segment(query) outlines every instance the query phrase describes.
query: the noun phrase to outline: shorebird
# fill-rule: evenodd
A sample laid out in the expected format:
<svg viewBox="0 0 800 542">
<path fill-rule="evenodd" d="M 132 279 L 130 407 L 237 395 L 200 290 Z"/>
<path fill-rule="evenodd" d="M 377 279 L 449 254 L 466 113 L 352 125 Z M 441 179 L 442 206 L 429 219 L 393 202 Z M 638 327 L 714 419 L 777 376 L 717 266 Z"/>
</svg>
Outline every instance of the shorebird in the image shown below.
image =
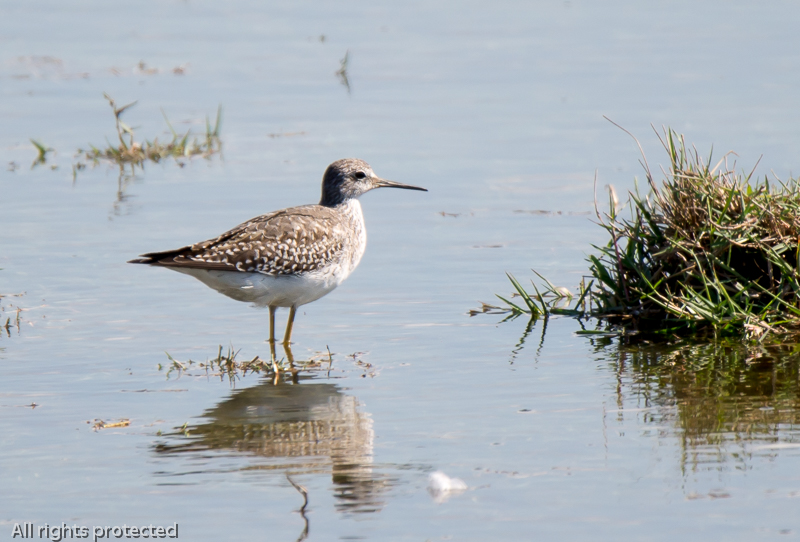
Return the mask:
<svg viewBox="0 0 800 542">
<path fill-rule="evenodd" d="M 193 276 L 208 286 L 231 298 L 270 309 L 270 344 L 275 345 L 275 313 L 278 307 L 290 308 L 283 344 L 289 347 L 294 319 L 298 307 L 316 300 L 329 293 L 345 280 L 360 262 L 366 248 L 366 229 L 358 197 L 374 188 L 387 187 L 427 191 L 423 188 L 378 178 L 367 163 L 358 159 L 342 159 L 330 164 L 323 175 L 320 204 L 292 207 L 255 217 L 212 239 L 172 250 L 144 254 L 128 263 L 147 264 L 164 267 Z"/>
</svg>

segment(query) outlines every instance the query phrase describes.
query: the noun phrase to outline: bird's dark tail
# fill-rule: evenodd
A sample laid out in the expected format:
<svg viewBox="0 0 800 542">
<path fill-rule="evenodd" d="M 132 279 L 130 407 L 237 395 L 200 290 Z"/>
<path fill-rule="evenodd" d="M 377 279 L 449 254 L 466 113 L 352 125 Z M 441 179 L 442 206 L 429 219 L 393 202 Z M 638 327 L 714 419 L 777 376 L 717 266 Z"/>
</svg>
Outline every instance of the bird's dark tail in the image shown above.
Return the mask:
<svg viewBox="0 0 800 542">
<path fill-rule="evenodd" d="M 175 257 L 181 255 L 183 251 L 190 247 L 182 247 L 181 249 L 150 253 L 142 254 L 140 258 L 132 259 L 126 263 L 138 264 L 163 265 L 168 262 L 172 262 Z"/>
</svg>

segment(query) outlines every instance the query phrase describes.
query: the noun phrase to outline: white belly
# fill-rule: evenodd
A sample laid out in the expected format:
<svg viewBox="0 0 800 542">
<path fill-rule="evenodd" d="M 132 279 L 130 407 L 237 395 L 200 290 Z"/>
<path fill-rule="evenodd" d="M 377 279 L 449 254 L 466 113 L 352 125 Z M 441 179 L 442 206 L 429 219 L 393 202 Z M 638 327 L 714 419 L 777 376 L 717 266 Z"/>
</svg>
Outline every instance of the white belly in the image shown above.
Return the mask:
<svg viewBox="0 0 800 542">
<path fill-rule="evenodd" d="M 315 301 L 335 289 L 346 277 L 332 273 L 326 274 L 311 274 L 284 276 L 272 276 L 255 273 L 246 273 L 235 271 L 214 271 L 198 269 L 172 267 L 173 270 L 193 276 L 209 287 L 237 301 L 249 302 L 259 307 L 284 307 L 299 306 Z"/>
</svg>

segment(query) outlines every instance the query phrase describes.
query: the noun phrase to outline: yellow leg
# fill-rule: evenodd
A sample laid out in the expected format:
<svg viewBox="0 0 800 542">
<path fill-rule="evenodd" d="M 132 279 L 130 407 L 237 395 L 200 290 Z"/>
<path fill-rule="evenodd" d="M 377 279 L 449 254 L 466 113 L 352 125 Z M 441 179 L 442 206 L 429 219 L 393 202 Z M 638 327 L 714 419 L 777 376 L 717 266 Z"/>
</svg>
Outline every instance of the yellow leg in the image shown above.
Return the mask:
<svg viewBox="0 0 800 542">
<path fill-rule="evenodd" d="M 276 361 L 276 351 L 275 346 L 276 342 L 275 337 L 275 315 L 277 307 L 269 306 L 269 315 L 270 319 L 269 328 L 270 328 L 269 339 L 271 358 L 272 365 L 275 373 L 276 385 L 280 374 L 280 371 Z"/>
<path fill-rule="evenodd" d="M 293 323 L 295 316 L 296 310 L 296 306 L 291 306 L 286 329 L 283 344 L 285 345 L 289 345 L 292 331 Z"/>
<path fill-rule="evenodd" d="M 269 341 L 273 346 L 275 343 L 275 315 L 277 307 L 269 306 Z"/>
<path fill-rule="evenodd" d="M 291 347 L 289 343 L 285 343 L 283 344 L 285 355 L 286 353 L 287 359 L 287 360 L 292 367 L 294 363 L 293 351 L 292 353 Z"/>
<path fill-rule="evenodd" d="M 271 361 L 273 364 L 273 366 L 276 366 L 276 351 L 275 342 L 271 340 L 270 345 Z"/>
<path fill-rule="evenodd" d="M 292 351 L 289 343 L 284 343 L 284 348 L 289 366 L 289 370 L 291 373 L 293 382 L 296 383 L 298 382 L 298 372 L 294 365 L 294 359 Z"/>
</svg>

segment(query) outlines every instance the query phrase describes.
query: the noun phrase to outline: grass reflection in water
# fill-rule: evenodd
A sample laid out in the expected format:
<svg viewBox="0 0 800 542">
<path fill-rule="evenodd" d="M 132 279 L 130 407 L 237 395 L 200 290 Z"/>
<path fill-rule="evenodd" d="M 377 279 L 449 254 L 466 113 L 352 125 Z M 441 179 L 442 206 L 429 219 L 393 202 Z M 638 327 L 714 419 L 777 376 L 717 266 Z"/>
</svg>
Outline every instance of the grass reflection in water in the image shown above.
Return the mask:
<svg viewBox="0 0 800 542">
<path fill-rule="evenodd" d="M 619 405 L 628 400 L 635 400 L 640 407 L 647 408 L 644 421 L 660 425 L 672 425 L 680 435 L 683 452 L 683 467 L 690 469 L 725 465 L 732 460 L 745 469 L 752 454 L 775 453 L 779 450 L 800 446 L 800 434 L 797 429 L 800 419 L 800 344 L 753 345 L 731 340 L 699 344 L 681 343 L 674 345 L 598 345 L 598 352 L 611 361 L 611 367 L 618 376 L 617 401 Z"/>
<path fill-rule="evenodd" d="M 682 449 L 682 470 L 749 468 L 749 461 L 755 456 L 775 455 L 800 448 L 800 344 L 780 341 L 777 337 L 771 342 L 762 343 L 729 339 L 702 342 L 683 340 L 669 344 L 644 342 L 624 344 L 632 339 L 613 335 L 589 335 L 596 359 L 616 375 L 616 384 L 612 396 L 620 418 L 628 412 L 640 416 L 645 426 L 657 427 L 669 439 L 678 438 Z M 536 359 L 546 345 L 547 318 L 538 320 L 532 319 L 512 352 L 511 363 L 518 363 L 519 353 L 537 337 Z"/>
</svg>

